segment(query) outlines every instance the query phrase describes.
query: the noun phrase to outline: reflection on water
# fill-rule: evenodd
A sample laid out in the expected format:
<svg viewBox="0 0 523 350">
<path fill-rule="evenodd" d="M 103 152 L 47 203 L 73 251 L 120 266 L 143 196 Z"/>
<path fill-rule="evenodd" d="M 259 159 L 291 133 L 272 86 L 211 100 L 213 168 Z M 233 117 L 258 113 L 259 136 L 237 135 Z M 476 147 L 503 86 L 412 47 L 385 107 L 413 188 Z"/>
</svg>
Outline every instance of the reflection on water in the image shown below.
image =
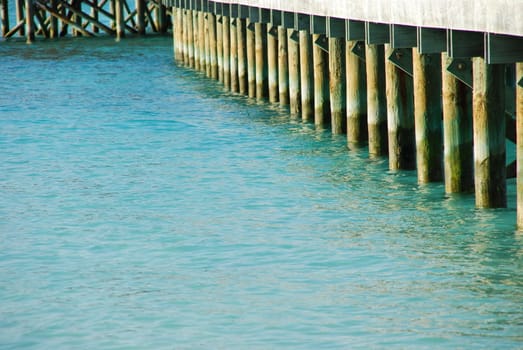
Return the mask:
<svg viewBox="0 0 523 350">
<path fill-rule="evenodd" d="M 389 172 L 387 159 L 369 159 L 366 147 L 348 151 L 345 138 L 289 117 L 285 109 L 225 92 L 221 86 L 198 73 L 173 65 L 171 42 L 167 37 L 121 41 L 76 39 L 32 44 L 1 43 L 0 117 L 0 218 L 0 344 L 6 348 L 363 348 L 520 348 L 523 344 L 523 237 L 514 231 L 515 213 L 515 183 L 509 182 L 509 209 L 475 210 L 473 195 L 445 195 L 443 184 L 418 185 L 414 171 Z"/>
</svg>

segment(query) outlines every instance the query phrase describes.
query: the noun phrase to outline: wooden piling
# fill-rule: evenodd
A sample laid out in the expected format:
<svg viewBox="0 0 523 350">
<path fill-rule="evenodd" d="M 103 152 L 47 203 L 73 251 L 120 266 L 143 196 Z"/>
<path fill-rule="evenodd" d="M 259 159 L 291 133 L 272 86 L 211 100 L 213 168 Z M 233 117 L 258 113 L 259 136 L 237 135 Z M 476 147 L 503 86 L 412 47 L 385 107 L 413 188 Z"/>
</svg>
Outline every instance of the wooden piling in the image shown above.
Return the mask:
<svg viewBox="0 0 523 350">
<path fill-rule="evenodd" d="M 230 62 L 230 18 L 226 16 L 222 16 L 222 21 L 223 43 L 223 80 L 224 86 L 228 91 L 231 87 Z"/>
<path fill-rule="evenodd" d="M 248 96 L 252 98 L 256 98 L 256 55 L 255 40 L 254 23 L 247 19 L 246 41 L 247 51 L 247 64 L 248 86 Z"/>
<path fill-rule="evenodd" d="M 516 96 L 517 136 L 517 206 L 517 226 L 519 230 L 523 230 L 523 86 L 517 84 L 516 89 Z M 523 62 L 521 62 L 516 64 L 516 83 L 523 80 Z"/>
<path fill-rule="evenodd" d="M 255 36 L 256 76 L 256 99 L 264 99 L 268 97 L 268 75 L 267 52 L 267 25 L 264 23 L 255 23 Z"/>
<path fill-rule="evenodd" d="M 218 80 L 219 82 L 224 83 L 224 77 L 223 54 L 223 16 L 216 16 L 216 46 L 217 58 Z"/>
<path fill-rule="evenodd" d="M 505 104 L 504 65 L 488 65 L 482 57 L 473 58 L 473 121 L 474 143 L 475 177 L 475 184 L 476 206 L 481 208 L 492 207 L 506 207 L 506 164 L 505 137 L 506 133 L 505 116 Z"/>
<path fill-rule="evenodd" d="M 202 12 L 204 20 L 203 27 L 204 25 L 204 54 L 205 72 L 207 77 L 210 78 L 212 77 L 212 68 L 211 59 L 210 36 L 211 36 L 210 32 L 209 17 L 207 13 Z"/>
<path fill-rule="evenodd" d="M 183 30 L 182 9 L 180 8 L 175 8 L 175 19 L 173 22 L 174 27 L 173 30 L 173 35 L 175 40 L 174 49 L 175 58 L 177 62 L 181 63 L 183 60 Z"/>
<path fill-rule="evenodd" d="M 211 78 L 217 80 L 218 78 L 217 50 L 217 41 L 216 20 L 216 16 L 212 13 L 208 13 L 207 16 L 209 43 L 209 58 L 210 62 Z"/>
<path fill-rule="evenodd" d="M 16 0 L 16 19 L 17 23 L 19 23 L 23 21 L 25 16 L 24 15 L 24 0 Z M 25 26 L 20 26 L 20 28 L 18 32 L 20 36 L 24 36 L 25 34 Z"/>
<path fill-rule="evenodd" d="M 453 75 L 447 72 L 446 68 L 451 61 L 445 52 L 442 56 L 442 82 L 444 149 L 444 163 L 445 191 L 448 193 L 471 192 L 474 188 L 474 169 L 472 119 L 472 90 Z"/>
<path fill-rule="evenodd" d="M 91 16 L 94 20 L 95 21 L 99 21 L 99 14 L 98 7 L 99 5 L 98 0 L 91 0 L 91 1 L 93 5 L 91 8 Z M 58 32 L 57 31 L 57 23 L 56 24 L 52 24 L 53 17 L 57 22 L 57 19 L 53 16 L 51 16 L 50 31 L 50 37 L 56 37 Z M 99 28 L 94 22 L 92 25 L 92 29 L 93 33 L 97 33 L 99 32 Z M 57 0 L 51 0 L 50 3 L 50 7 L 54 9 L 56 8 Z M 55 32 L 53 35 L 53 31 Z"/>
<path fill-rule="evenodd" d="M 189 49 L 190 44 L 189 40 L 190 34 L 189 26 L 190 28 L 189 21 L 189 10 L 183 10 L 183 24 L 184 28 L 183 35 L 183 40 L 184 58 L 184 62 L 185 66 L 190 66 Z"/>
<path fill-rule="evenodd" d="M 248 95 L 248 84 L 247 61 L 246 29 L 246 20 L 238 17 L 236 26 L 237 32 L 238 62 L 238 77 L 239 93 L 244 95 Z"/>
<path fill-rule="evenodd" d="M 9 31 L 9 17 L 8 0 L 1 0 L 0 3 L 0 13 L 2 29 L 2 35 L 4 38 Z"/>
<path fill-rule="evenodd" d="M 416 144 L 414 128 L 414 107 L 413 84 L 413 79 L 387 59 L 385 63 L 386 75 L 387 124 L 388 128 L 389 170 L 410 169 L 415 169 L 416 165 Z M 385 57 L 389 57 L 394 51 L 389 44 L 385 44 Z"/>
<path fill-rule="evenodd" d="M 267 33 L 267 55 L 268 77 L 268 89 L 269 101 L 276 104 L 279 100 L 278 79 L 278 33 L 271 34 L 270 29 Z"/>
<path fill-rule="evenodd" d="M 26 24 L 25 22 L 26 32 L 26 42 L 31 44 L 34 40 L 35 36 L 34 15 L 34 5 L 32 0 L 26 0 L 25 3 L 26 17 L 25 15 Z"/>
<path fill-rule="evenodd" d="M 200 15 L 201 11 L 192 10 L 192 31 L 193 37 L 192 37 L 194 57 L 194 66 L 190 66 L 198 71 L 202 71 L 203 57 L 203 50 L 201 50 L 204 34 L 203 29 L 203 25 L 201 25 L 200 21 L 202 18 Z"/>
<path fill-rule="evenodd" d="M 167 29 L 167 21 L 166 10 L 165 6 L 160 2 L 162 1 L 158 1 L 156 5 L 156 27 L 159 33 L 165 33 Z M 121 0 L 124 1 L 126 0 Z"/>
<path fill-rule="evenodd" d="M 347 106 L 347 140 L 349 148 L 357 148 L 366 142 L 368 138 L 367 121 L 367 90 L 365 66 L 365 62 L 352 52 L 353 46 L 358 45 L 364 46 L 363 42 L 348 41 L 346 44 L 346 66 Z M 361 50 L 365 50 L 362 46 Z"/>
<path fill-rule="evenodd" d="M 387 120 L 386 99 L 384 53 L 384 45 L 366 44 L 366 54 L 365 52 L 366 62 L 367 98 L 367 112 L 368 134 L 369 156 L 380 156 L 387 155 L 388 150 L 387 131 Z"/>
<path fill-rule="evenodd" d="M 289 74 L 287 40 L 287 29 L 279 25 L 278 30 L 278 79 L 279 99 L 280 105 L 289 105 Z"/>
<path fill-rule="evenodd" d="M 330 122 L 330 110 L 329 87 L 329 55 L 318 45 L 313 45 L 314 82 L 314 120 L 315 124 L 318 128 L 322 128 Z M 320 34 L 313 34 L 313 41 L 315 42 L 320 38 Z"/>
<path fill-rule="evenodd" d="M 137 22 L 137 30 L 139 35 L 145 35 L 146 31 L 145 18 L 145 9 L 146 3 L 145 5 L 145 0 L 136 0 L 135 3 Z"/>
<path fill-rule="evenodd" d="M 82 31 L 79 29 L 83 28 L 82 21 L 82 17 L 78 14 L 82 12 L 82 0 L 73 0 L 69 9 L 74 10 L 73 17 L 73 22 L 77 25 L 73 27 L 73 36 L 82 36 Z M 121 0 L 116 0 L 114 10 L 114 14 L 117 38 L 118 39 L 122 37 L 118 35 L 119 31 L 118 30 L 119 26 L 123 20 L 123 4 L 121 4 Z"/>
<path fill-rule="evenodd" d="M 300 61 L 300 52 L 299 43 L 292 39 L 293 30 L 289 28 L 288 33 L 288 56 L 289 78 L 289 92 L 290 110 L 291 116 L 298 116 L 301 112 L 301 102 Z"/>
<path fill-rule="evenodd" d="M 443 138 L 442 105 L 441 54 L 420 54 L 417 48 L 412 49 L 413 57 L 414 99 L 415 118 L 417 175 L 419 183 L 425 183 L 439 181 L 443 180 L 444 175 L 443 166 Z"/>
<path fill-rule="evenodd" d="M 199 66 L 199 70 L 203 72 L 207 72 L 207 55 L 206 42 L 207 38 L 206 23 L 205 15 L 207 15 L 202 11 L 198 11 L 198 38 Z"/>
<path fill-rule="evenodd" d="M 238 67 L 238 53 L 237 36 L 236 19 L 232 18 L 231 20 L 230 35 L 230 63 L 231 85 L 231 91 L 237 93 L 239 92 Z"/>
<path fill-rule="evenodd" d="M 343 134 L 346 130 L 346 87 L 345 82 L 346 78 L 345 53 L 345 44 L 346 42 L 344 38 L 337 38 L 331 37 L 329 40 L 329 87 L 330 95 L 331 117 L 331 126 L 333 134 Z"/>
<path fill-rule="evenodd" d="M 188 24 L 187 22 L 188 38 L 188 46 L 189 66 L 191 68 L 195 68 L 195 40 L 194 21 L 194 17 L 193 10 L 188 10 L 187 12 L 187 16 Z"/>
<path fill-rule="evenodd" d="M 307 121 L 314 121 L 314 81 L 313 66 L 312 43 L 312 38 L 307 30 L 301 30 L 299 33 L 300 66 L 301 88 L 301 110 L 302 120 Z"/>
<path fill-rule="evenodd" d="M 115 9 L 116 34 L 117 40 L 121 39 L 125 37 L 125 21 L 124 10 L 124 6 L 123 2 L 126 0 L 116 0 Z"/>
</svg>

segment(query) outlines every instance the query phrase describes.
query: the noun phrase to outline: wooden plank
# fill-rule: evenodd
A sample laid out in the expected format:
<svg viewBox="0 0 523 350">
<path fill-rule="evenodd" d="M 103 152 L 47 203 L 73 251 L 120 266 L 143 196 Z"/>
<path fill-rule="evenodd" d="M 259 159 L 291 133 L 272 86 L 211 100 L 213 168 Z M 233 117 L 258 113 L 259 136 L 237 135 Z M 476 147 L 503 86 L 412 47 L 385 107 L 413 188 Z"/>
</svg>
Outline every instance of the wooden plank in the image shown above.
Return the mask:
<svg viewBox="0 0 523 350">
<path fill-rule="evenodd" d="M 25 24 L 25 18 L 21 20 L 23 21 L 18 22 L 15 27 L 11 28 L 9 32 L 5 34 L 4 38 L 9 38 L 15 34 L 17 34 L 15 33 L 21 29 L 19 28 L 23 28 Z"/>
<path fill-rule="evenodd" d="M 417 46 L 417 27 L 411 26 L 391 24 L 390 27 L 390 39 L 391 45 L 393 49 L 408 48 L 412 48 Z"/>
<path fill-rule="evenodd" d="M 485 44 L 485 57 L 488 64 L 506 64 L 510 63 L 523 62 L 523 37 L 520 37 L 487 33 L 485 36 L 486 43 Z"/>
<path fill-rule="evenodd" d="M 447 52 L 451 58 L 462 58 L 483 57 L 484 53 L 484 33 L 480 32 L 462 31 L 449 29 L 447 33 Z"/>
<path fill-rule="evenodd" d="M 115 31 L 97 20 L 91 16 L 79 11 L 70 5 L 66 2 L 63 2 L 62 5 L 66 8 L 67 8 L 74 14 L 82 18 L 108 33 L 108 34 L 113 35 L 115 34 Z"/>
<path fill-rule="evenodd" d="M 385 44 L 390 42 L 390 29 L 389 25 L 380 23 L 369 22 L 365 22 L 365 30 L 366 38 L 365 36 L 366 43 L 370 45 L 374 45 Z"/>
</svg>

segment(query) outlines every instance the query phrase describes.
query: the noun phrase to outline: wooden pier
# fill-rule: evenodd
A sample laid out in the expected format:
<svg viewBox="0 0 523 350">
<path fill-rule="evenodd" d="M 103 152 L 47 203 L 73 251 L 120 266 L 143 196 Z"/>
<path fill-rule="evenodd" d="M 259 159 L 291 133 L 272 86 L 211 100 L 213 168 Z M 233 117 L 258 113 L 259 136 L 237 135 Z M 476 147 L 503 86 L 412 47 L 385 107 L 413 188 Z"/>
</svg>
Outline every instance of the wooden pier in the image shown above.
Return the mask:
<svg viewBox="0 0 523 350">
<path fill-rule="evenodd" d="M 446 193 L 474 192 L 478 208 L 506 207 L 507 203 L 506 178 L 517 177 L 517 227 L 523 230 L 523 2 L 516 1 L 491 2 L 487 0 L 454 2 L 446 1 L 369 0 L 356 2 L 340 0 L 331 1 L 265 0 L 210 1 L 204 0 L 162 0 L 172 15 L 175 58 L 177 62 L 203 71 L 210 64 L 217 64 L 218 73 L 212 77 L 221 81 L 231 91 L 289 106 L 290 113 L 318 126 L 331 128 L 333 134 L 346 134 L 349 148 L 367 145 L 371 157 L 388 156 L 390 170 L 416 169 L 419 183 L 444 181 Z M 507 160 L 506 141 L 517 143 L 517 159 Z M 203 34 L 211 43 L 197 52 L 191 49 Z M 198 67 L 191 64 L 193 54 L 201 63 Z M 218 57 L 210 63 L 209 57 Z"/>
<path fill-rule="evenodd" d="M 29 44 L 38 37 L 53 39 L 70 35 L 75 36 L 92 36 L 107 35 L 114 36 L 119 39 L 128 34 L 144 35 L 148 32 L 165 33 L 171 28 L 169 9 L 158 0 L 0 0 L 0 20 L 2 37 L 6 40 L 13 37 L 25 37 Z M 12 5 L 14 11 L 9 12 Z M 15 14 L 10 16 L 11 12 Z"/>
</svg>

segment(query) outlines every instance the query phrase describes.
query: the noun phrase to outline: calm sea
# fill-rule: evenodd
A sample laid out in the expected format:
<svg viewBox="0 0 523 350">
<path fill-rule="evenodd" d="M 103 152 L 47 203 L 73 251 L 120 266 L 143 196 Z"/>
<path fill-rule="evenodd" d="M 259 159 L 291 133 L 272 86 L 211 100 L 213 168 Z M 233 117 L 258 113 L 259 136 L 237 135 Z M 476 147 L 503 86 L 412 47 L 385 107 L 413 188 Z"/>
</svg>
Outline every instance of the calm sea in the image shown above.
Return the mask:
<svg viewBox="0 0 523 350">
<path fill-rule="evenodd" d="M 389 172 L 386 159 L 369 160 L 367 149 L 347 151 L 345 140 L 291 118 L 284 109 L 228 93 L 220 85 L 199 73 L 174 65 L 170 37 L 125 40 L 117 43 L 112 39 L 71 39 L 27 45 L 20 42 L 0 43 L 0 349 L 512 349 L 523 348 L 523 234 L 515 233 L 515 184 L 509 181 L 509 209 L 476 210 L 473 195 L 445 196 L 443 184 L 418 186 L 415 172 Z"/>
</svg>

